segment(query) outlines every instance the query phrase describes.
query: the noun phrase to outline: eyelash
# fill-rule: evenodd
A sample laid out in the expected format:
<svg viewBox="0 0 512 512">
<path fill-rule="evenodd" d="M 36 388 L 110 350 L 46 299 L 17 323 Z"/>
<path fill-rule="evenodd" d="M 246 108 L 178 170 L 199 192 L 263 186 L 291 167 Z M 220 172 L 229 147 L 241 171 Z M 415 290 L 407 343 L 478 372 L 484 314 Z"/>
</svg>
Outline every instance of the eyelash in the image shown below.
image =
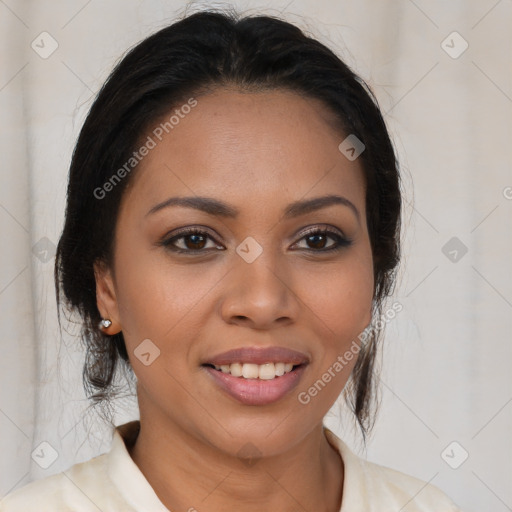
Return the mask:
<svg viewBox="0 0 512 512">
<path fill-rule="evenodd" d="M 306 231 L 299 240 L 300 241 L 310 236 L 317 235 L 327 236 L 335 240 L 335 243 L 330 247 L 322 249 L 314 249 L 308 248 L 303 250 L 316 253 L 326 253 L 339 251 L 346 247 L 350 246 L 353 242 L 352 240 L 341 235 L 335 231 L 325 228 L 314 227 Z M 209 234 L 207 231 L 194 227 L 190 228 L 185 228 L 181 230 L 176 234 L 169 238 L 162 240 L 159 244 L 176 253 L 191 255 L 195 253 L 200 254 L 212 249 L 200 249 L 196 250 L 190 249 L 180 249 L 173 245 L 175 241 L 191 235 L 206 235 L 210 240 L 215 241 Z"/>
</svg>

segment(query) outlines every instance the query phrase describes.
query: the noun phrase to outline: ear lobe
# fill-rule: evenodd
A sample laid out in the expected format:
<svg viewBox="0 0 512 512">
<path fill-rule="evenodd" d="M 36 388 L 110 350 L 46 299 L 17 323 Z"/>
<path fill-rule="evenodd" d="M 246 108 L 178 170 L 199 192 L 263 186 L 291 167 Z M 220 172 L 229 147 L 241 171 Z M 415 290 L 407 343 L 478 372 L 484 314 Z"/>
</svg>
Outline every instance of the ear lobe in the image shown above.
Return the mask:
<svg viewBox="0 0 512 512">
<path fill-rule="evenodd" d="M 98 261 L 94 263 L 94 271 L 96 286 L 96 294 L 97 306 L 102 318 L 108 319 L 112 322 L 109 327 L 102 330 L 107 334 L 115 334 L 122 330 L 119 319 L 119 312 L 113 277 L 111 269 L 103 262 Z"/>
</svg>

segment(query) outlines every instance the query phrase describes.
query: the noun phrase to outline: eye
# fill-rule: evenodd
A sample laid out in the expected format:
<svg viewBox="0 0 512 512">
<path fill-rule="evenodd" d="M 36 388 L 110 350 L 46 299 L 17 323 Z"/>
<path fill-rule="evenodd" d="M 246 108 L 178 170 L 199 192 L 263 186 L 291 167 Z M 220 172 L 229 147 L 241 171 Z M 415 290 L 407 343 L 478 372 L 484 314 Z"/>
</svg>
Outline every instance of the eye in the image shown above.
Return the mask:
<svg viewBox="0 0 512 512">
<path fill-rule="evenodd" d="M 162 241 L 161 244 L 170 250 L 181 253 L 191 253 L 195 252 L 199 253 L 212 248 L 225 249 L 221 246 L 217 245 L 207 231 L 196 228 L 184 228 L 173 236 Z M 211 247 L 207 247 L 208 242 L 212 243 Z"/>
<path fill-rule="evenodd" d="M 225 250 L 223 246 L 217 244 L 213 238 L 206 230 L 195 227 L 182 229 L 171 237 L 165 239 L 159 243 L 167 248 L 167 249 L 177 253 L 195 254 L 200 254 L 214 249 Z M 298 242 L 293 245 L 297 246 L 303 241 L 309 246 L 305 247 L 298 247 L 298 249 L 305 250 L 311 252 L 326 252 L 339 250 L 352 244 L 352 240 L 347 238 L 339 232 L 333 229 L 316 227 L 307 231 Z M 327 245 L 329 239 L 335 242 Z"/>
<path fill-rule="evenodd" d="M 352 241 L 339 232 L 332 229 L 316 227 L 308 230 L 298 243 L 303 241 L 310 246 L 301 248 L 305 250 L 315 252 L 325 252 L 339 250 L 352 244 Z M 326 245 L 328 239 L 334 240 L 334 244 Z"/>
</svg>

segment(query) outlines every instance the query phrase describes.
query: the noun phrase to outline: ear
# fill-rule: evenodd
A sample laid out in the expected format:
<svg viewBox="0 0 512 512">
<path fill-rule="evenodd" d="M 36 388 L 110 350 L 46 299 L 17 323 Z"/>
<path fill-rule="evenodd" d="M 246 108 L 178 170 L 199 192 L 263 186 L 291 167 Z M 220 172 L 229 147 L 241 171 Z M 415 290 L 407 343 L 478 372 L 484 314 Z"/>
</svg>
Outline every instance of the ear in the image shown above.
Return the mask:
<svg viewBox="0 0 512 512">
<path fill-rule="evenodd" d="M 119 333 L 122 329 L 119 318 L 119 311 L 112 272 L 105 262 L 98 261 L 94 263 L 94 270 L 96 285 L 96 297 L 98 309 L 103 319 L 108 319 L 113 323 L 107 328 L 102 328 L 103 333 L 111 335 Z"/>
</svg>

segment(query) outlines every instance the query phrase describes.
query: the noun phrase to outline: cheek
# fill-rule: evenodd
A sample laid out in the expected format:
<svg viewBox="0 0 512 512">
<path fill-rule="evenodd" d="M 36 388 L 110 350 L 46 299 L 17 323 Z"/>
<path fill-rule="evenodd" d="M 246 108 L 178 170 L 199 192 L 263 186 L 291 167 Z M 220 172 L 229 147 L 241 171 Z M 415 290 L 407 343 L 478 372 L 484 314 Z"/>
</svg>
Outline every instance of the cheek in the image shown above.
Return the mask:
<svg viewBox="0 0 512 512">
<path fill-rule="evenodd" d="M 179 269 L 156 259 L 151 253 L 146 253 L 145 257 L 120 259 L 119 264 L 118 280 L 121 284 L 118 293 L 119 313 L 127 350 L 143 396 L 160 397 L 166 405 L 181 403 L 184 397 L 181 383 L 187 381 L 191 356 L 190 352 L 193 340 L 199 337 L 202 329 L 201 320 L 204 316 L 204 299 L 217 280 L 206 277 L 199 279 L 197 269 L 183 267 Z M 161 391 L 164 387 L 168 392 L 162 397 Z"/>
<path fill-rule="evenodd" d="M 300 296 L 304 298 L 304 302 L 307 306 L 306 311 L 312 312 L 314 320 L 323 331 L 324 338 L 335 344 L 337 349 L 342 348 L 342 344 L 357 337 L 370 322 L 373 293 L 373 271 L 371 259 L 364 257 L 358 258 L 352 257 L 338 265 L 328 266 L 314 273 L 305 273 L 302 282 Z"/>
<path fill-rule="evenodd" d="M 311 368 L 311 373 L 304 386 L 298 391 L 297 398 L 299 403 L 311 409 L 311 417 L 322 417 L 339 397 L 350 376 L 359 356 L 361 334 L 371 321 L 371 311 L 373 295 L 373 270 L 370 252 L 369 258 L 363 254 L 358 258 L 351 258 L 330 271 L 316 277 L 317 286 L 306 295 L 312 310 L 319 344 L 316 353 L 316 362 Z"/>
<path fill-rule="evenodd" d="M 117 299 L 120 318 L 127 346 L 134 346 L 147 338 L 154 340 L 159 346 L 167 345 L 171 339 L 179 343 L 180 333 L 190 321 L 195 310 L 201 308 L 202 301 L 218 280 L 218 276 L 214 276 L 208 273 L 198 276 L 199 267 L 192 264 L 172 265 L 169 260 L 162 256 L 162 249 L 149 250 L 140 248 L 129 252 L 124 250 L 120 243 L 118 256 L 116 260 Z"/>
<path fill-rule="evenodd" d="M 323 297 L 315 297 L 316 310 L 320 317 L 325 319 L 325 323 L 329 326 L 334 333 L 344 333 L 353 334 L 353 330 L 358 331 L 363 328 L 368 324 L 371 309 L 372 291 L 370 287 L 364 287 L 360 281 L 356 282 L 353 275 L 350 276 L 330 277 L 324 290 Z"/>
</svg>

